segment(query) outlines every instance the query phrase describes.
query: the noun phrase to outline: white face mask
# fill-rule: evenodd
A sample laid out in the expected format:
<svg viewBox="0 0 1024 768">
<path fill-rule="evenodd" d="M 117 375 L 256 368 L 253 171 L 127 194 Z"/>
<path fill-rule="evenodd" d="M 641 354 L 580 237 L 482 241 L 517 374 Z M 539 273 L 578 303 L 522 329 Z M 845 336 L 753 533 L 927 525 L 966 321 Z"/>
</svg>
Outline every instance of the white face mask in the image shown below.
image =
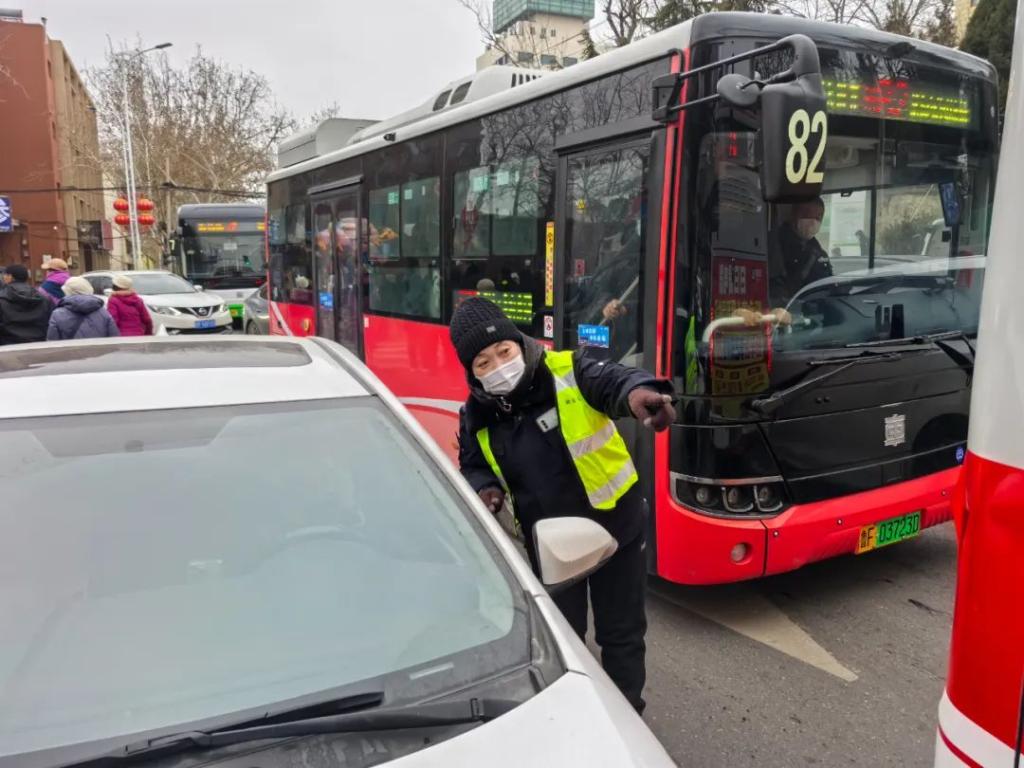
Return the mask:
<svg viewBox="0 0 1024 768">
<path fill-rule="evenodd" d="M 820 230 L 821 222 L 816 219 L 810 218 L 797 219 L 796 226 L 796 231 L 799 237 L 804 240 L 808 240 L 817 235 Z"/>
<path fill-rule="evenodd" d="M 515 358 L 481 377 L 480 382 L 485 391 L 493 395 L 507 395 L 513 391 L 523 376 L 525 369 L 525 362 L 521 354 Z"/>
</svg>

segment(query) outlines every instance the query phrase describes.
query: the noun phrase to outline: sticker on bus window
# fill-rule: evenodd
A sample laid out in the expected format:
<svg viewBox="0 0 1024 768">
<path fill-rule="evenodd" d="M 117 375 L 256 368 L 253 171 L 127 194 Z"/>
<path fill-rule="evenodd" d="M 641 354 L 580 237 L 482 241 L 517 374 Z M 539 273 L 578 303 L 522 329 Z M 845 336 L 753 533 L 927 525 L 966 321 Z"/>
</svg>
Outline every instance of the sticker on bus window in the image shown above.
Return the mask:
<svg viewBox="0 0 1024 768">
<path fill-rule="evenodd" d="M 578 341 L 579 347 L 585 347 L 610 348 L 610 327 L 601 325 L 590 325 L 582 324 L 577 326 Z"/>
<path fill-rule="evenodd" d="M 488 174 L 481 174 L 472 178 L 472 192 L 484 192 L 488 190 L 490 178 Z"/>
<path fill-rule="evenodd" d="M 545 338 L 550 339 L 554 338 L 554 317 L 550 315 L 545 315 L 543 322 L 543 334 Z"/>
<path fill-rule="evenodd" d="M 321 307 L 329 310 L 333 309 L 333 296 L 331 292 L 327 291 L 328 292 L 319 292 L 319 302 Z"/>
<path fill-rule="evenodd" d="M 395 205 L 399 203 L 399 193 L 396 191 L 388 192 L 387 199 L 387 205 Z"/>
<path fill-rule="evenodd" d="M 410 187 L 406 187 L 404 191 L 404 199 L 408 201 L 413 199 L 413 189 Z"/>
</svg>

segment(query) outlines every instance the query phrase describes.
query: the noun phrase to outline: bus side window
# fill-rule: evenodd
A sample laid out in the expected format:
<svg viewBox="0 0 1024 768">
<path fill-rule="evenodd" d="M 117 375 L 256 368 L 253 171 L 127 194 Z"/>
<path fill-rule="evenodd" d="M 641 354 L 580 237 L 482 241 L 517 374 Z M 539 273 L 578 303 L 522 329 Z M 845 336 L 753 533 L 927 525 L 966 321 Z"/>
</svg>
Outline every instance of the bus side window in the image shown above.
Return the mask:
<svg viewBox="0 0 1024 768">
<path fill-rule="evenodd" d="M 285 224 L 286 229 L 285 243 L 281 252 L 280 279 L 274 281 L 274 300 L 278 302 L 308 305 L 313 305 L 312 274 L 312 254 L 305 235 L 309 229 L 308 216 L 308 207 L 304 204 L 291 205 L 286 209 Z"/>
<path fill-rule="evenodd" d="M 450 181 L 450 262 L 446 265 L 451 310 L 471 296 L 481 296 L 496 302 L 525 333 L 538 337 L 543 337 L 545 245 L 543 235 L 546 223 L 554 218 L 543 202 L 549 198 L 550 180 L 542 170 L 543 134 L 547 109 L 543 104 L 533 104 L 494 118 L 459 126 L 449 131 L 446 172 Z M 515 141 L 525 134 L 533 134 L 530 140 Z"/>
<path fill-rule="evenodd" d="M 368 187 L 369 261 L 369 310 L 403 316 L 439 320 L 441 316 L 440 233 L 441 229 L 441 189 L 440 165 L 443 154 L 440 139 L 432 137 L 384 150 L 378 155 Z"/>
</svg>

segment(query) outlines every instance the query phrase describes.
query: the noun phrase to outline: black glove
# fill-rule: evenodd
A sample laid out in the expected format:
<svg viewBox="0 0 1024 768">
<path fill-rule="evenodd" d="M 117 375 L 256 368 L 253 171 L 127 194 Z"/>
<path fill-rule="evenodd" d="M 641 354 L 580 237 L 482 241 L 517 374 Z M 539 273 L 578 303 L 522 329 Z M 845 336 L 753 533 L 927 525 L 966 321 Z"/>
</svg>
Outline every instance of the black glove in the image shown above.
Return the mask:
<svg viewBox="0 0 1024 768">
<path fill-rule="evenodd" d="M 644 387 L 638 387 L 628 394 L 628 403 L 631 411 L 637 420 L 657 431 L 662 431 L 675 421 L 676 413 L 671 403 L 672 397 Z"/>
<path fill-rule="evenodd" d="M 505 496 L 504 491 L 494 486 L 490 486 L 478 492 L 479 497 L 490 512 L 495 513 L 499 512 L 502 508 Z"/>
</svg>

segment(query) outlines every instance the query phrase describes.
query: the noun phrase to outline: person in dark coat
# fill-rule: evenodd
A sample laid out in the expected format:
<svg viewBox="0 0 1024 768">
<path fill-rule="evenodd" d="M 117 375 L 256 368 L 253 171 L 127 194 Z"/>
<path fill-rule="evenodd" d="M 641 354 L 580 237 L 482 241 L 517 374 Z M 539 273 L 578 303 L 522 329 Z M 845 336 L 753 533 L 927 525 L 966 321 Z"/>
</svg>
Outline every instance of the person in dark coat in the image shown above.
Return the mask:
<svg viewBox="0 0 1024 768">
<path fill-rule="evenodd" d="M 657 380 L 645 371 L 590 359 L 577 352 L 551 352 L 521 333 L 494 303 L 475 296 L 462 303 L 452 317 L 449 336 L 466 371 L 471 393 L 460 413 L 459 456 L 461 472 L 491 512 L 498 512 L 510 494 L 534 572 L 539 571 L 532 530 L 538 519 L 578 515 L 596 521 L 614 536 L 619 546 L 611 560 L 587 578 L 552 597 L 581 639 L 587 634 L 588 588 L 603 668 L 639 713 L 644 709 L 646 613 L 645 503 L 629 454 L 611 419 L 633 416 L 656 430 L 664 430 L 675 420 L 670 383 Z M 570 449 L 566 429 L 575 435 Z M 564 397 L 577 388 L 579 397 Z M 564 395 L 556 400 L 556 385 Z"/>
<path fill-rule="evenodd" d="M 816 237 L 820 230 L 825 210 L 824 202 L 820 198 L 792 205 L 788 218 L 775 233 L 771 243 L 769 271 L 769 291 L 772 307 L 786 307 L 789 302 L 805 285 L 832 276 L 833 269 L 829 256 Z"/>
<path fill-rule="evenodd" d="M 0 345 L 38 342 L 46 340 L 48 325 L 53 306 L 50 300 L 42 295 L 28 283 L 29 272 L 23 265 L 10 265 L 4 271 L 3 280 L 5 285 L 0 292 Z"/>
<path fill-rule="evenodd" d="M 50 299 L 54 306 L 64 297 L 63 286 L 70 277 L 67 262 L 59 258 L 52 258 L 41 266 L 46 273 L 46 278 L 39 288 L 39 292 Z"/>
<path fill-rule="evenodd" d="M 73 277 L 65 282 L 63 289 L 65 296 L 51 314 L 46 339 L 51 340 L 60 340 L 115 337 L 120 335 L 114 320 L 104 306 L 103 298 L 93 295 L 92 285 L 84 277 Z"/>
<path fill-rule="evenodd" d="M 107 304 L 107 309 L 117 326 L 121 336 L 144 336 L 153 335 L 153 323 L 149 312 L 140 296 L 134 292 L 132 279 L 125 275 L 115 275 L 113 279 L 113 290 L 109 297 Z"/>
</svg>

